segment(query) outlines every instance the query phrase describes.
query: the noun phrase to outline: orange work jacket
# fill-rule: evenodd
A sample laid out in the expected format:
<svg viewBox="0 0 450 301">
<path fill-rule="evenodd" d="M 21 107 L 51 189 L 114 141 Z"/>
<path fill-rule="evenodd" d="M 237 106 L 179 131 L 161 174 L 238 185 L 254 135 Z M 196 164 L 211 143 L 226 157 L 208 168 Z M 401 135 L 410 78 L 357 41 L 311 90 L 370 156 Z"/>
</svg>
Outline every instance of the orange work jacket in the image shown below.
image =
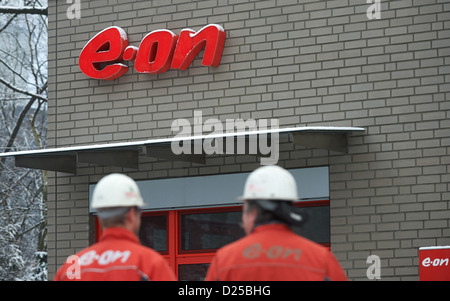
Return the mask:
<svg viewBox="0 0 450 301">
<path fill-rule="evenodd" d="M 56 281 L 78 280 L 89 281 L 135 281 L 144 280 L 167 281 L 176 279 L 166 260 L 157 252 L 140 244 L 138 237 L 132 232 L 122 228 L 107 228 L 103 232 L 99 242 L 85 249 L 73 256 L 69 257 L 65 264 L 59 269 L 54 279 Z"/>
<path fill-rule="evenodd" d="M 296 281 L 304 280 L 319 281 L 325 280 L 346 281 L 347 277 L 333 254 L 326 248 L 294 233 L 288 226 L 281 224 L 267 224 L 258 226 L 247 236 L 219 249 L 212 261 L 205 280 L 210 281 Z"/>
</svg>

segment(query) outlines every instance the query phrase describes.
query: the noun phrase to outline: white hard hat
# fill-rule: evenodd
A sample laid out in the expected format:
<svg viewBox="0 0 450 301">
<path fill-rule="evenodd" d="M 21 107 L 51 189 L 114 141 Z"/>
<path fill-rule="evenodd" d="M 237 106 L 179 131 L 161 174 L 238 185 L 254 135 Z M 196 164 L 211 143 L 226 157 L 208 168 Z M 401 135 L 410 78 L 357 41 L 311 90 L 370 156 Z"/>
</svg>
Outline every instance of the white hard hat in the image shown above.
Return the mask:
<svg viewBox="0 0 450 301">
<path fill-rule="evenodd" d="M 298 199 L 297 186 L 294 177 L 288 171 L 281 167 L 274 165 L 268 165 L 259 168 L 252 172 L 248 177 L 245 184 L 243 196 L 239 197 L 240 200 L 263 200 L 286 201 L 297 201 Z"/>
<path fill-rule="evenodd" d="M 123 174 L 113 173 L 102 178 L 95 187 L 93 194 L 92 205 L 92 209 L 99 209 L 117 207 L 133 207 L 135 206 L 140 207 L 144 206 L 144 202 L 142 198 L 138 187 L 135 181 L 131 178 Z"/>
</svg>

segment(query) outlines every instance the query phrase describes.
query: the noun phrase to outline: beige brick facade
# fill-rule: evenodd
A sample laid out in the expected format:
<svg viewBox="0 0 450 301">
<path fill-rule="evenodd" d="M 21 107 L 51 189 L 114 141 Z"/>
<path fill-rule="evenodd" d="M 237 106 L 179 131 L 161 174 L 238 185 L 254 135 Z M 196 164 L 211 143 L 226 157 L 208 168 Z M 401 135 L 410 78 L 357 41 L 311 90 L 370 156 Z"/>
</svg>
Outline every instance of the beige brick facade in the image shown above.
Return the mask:
<svg viewBox="0 0 450 301">
<path fill-rule="evenodd" d="M 48 145 L 57 147 L 172 137 L 171 122 L 178 118 L 192 118 L 194 110 L 201 110 L 205 118 L 254 118 L 277 118 L 281 128 L 307 125 L 364 127 L 366 131 L 349 137 L 349 149 L 347 154 L 295 146 L 285 141 L 280 145 L 280 165 L 289 168 L 330 166 L 331 247 L 351 280 L 366 280 L 367 258 L 371 254 L 381 257 L 381 276 L 383 280 L 418 280 L 419 271 L 418 252 L 419 246 L 450 245 L 450 2 L 441 0 L 381 0 L 381 20 L 368 20 L 366 13 L 369 6 L 365 0 L 337 0 L 329 1 L 307 0 L 201 0 L 140 1 L 130 0 L 81 0 L 81 18 L 70 20 L 65 13 L 70 5 L 63 1 L 51 0 L 49 4 L 49 72 Z M 122 27 L 128 35 L 130 45 L 138 46 L 144 35 L 156 29 L 168 29 L 178 34 L 184 27 L 197 30 L 210 23 L 220 24 L 227 32 L 221 64 L 215 68 L 202 66 L 198 56 L 186 71 L 171 70 L 158 75 L 139 74 L 131 67 L 125 75 L 113 81 L 101 81 L 87 78 L 78 68 L 78 57 L 86 42 L 102 29 L 114 25 Z M 48 248 L 49 279 L 66 257 L 87 246 L 94 230 L 88 212 L 89 184 L 97 182 L 103 175 L 113 171 L 125 172 L 137 180 L 252 171 L 260 164 L 254 156 L 209 156 L 205 164 L 161 161 L 140 156 L 138 170 L 82 165 L 75 176 L 59 173 L 49 173 Z"/>
</svg>

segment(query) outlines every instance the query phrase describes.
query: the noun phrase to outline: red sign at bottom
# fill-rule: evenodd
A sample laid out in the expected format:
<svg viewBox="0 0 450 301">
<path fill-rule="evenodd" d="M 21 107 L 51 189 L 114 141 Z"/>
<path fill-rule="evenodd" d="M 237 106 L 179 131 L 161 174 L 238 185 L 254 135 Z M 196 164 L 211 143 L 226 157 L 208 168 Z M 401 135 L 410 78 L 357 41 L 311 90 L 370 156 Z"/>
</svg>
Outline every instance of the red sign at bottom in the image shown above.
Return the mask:
<svg viewBox="0 0 450 301">
<path fill-rule="evenodd" d="M 420 279 L 422 281 L 450 281 L 450 246 L 438 246 L 434 247 L 422 247 L 419 249 L 419 253 L 420 269 L 419 267 Z"/>
</svg>

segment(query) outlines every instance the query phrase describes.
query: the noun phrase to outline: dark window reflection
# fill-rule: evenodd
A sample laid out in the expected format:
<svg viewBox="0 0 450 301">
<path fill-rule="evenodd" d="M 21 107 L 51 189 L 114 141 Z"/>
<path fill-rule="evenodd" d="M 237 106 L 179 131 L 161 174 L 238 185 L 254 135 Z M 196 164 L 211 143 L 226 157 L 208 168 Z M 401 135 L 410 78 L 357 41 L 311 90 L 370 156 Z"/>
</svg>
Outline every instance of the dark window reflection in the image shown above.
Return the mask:
<svg viewBox="0 0 450 301">
<path fill-rule="evenodd" d="M 209 265 L 209 264 L 204 263 L 206 264 L 183 264 L 178 266 L 178 280 L 183 281 L 204 281 Z"/>
<path fill-rule="evenodd" d="M 317 243 L 330 243 L 330 213 L 329 206 L 319 206 L 317 207 L 305 207 L 301 208 L 308 214 L 308 221 L 301 227 L 293 227 L 293 231 L 298 234 L 313 241 Z"/>
<path fill-rule="evenodd" d="M 237 211 L 233 212 L 200 213 L 196 214 L 184 214 L 181 218 L 181 250 L 198 250 L 217 249 L 244 236 L 244 230 L 240 227 L 241 217 L 241 211 Z"/>
<path fill-rule="evenodd" d="M 159 252 L 167 251 L 167 218 L 166 214 L 161 216 L 143 216 L 142 218 L 140 231 L 139 238 L 142 244 L 151 248 Z"/>
</svg>

